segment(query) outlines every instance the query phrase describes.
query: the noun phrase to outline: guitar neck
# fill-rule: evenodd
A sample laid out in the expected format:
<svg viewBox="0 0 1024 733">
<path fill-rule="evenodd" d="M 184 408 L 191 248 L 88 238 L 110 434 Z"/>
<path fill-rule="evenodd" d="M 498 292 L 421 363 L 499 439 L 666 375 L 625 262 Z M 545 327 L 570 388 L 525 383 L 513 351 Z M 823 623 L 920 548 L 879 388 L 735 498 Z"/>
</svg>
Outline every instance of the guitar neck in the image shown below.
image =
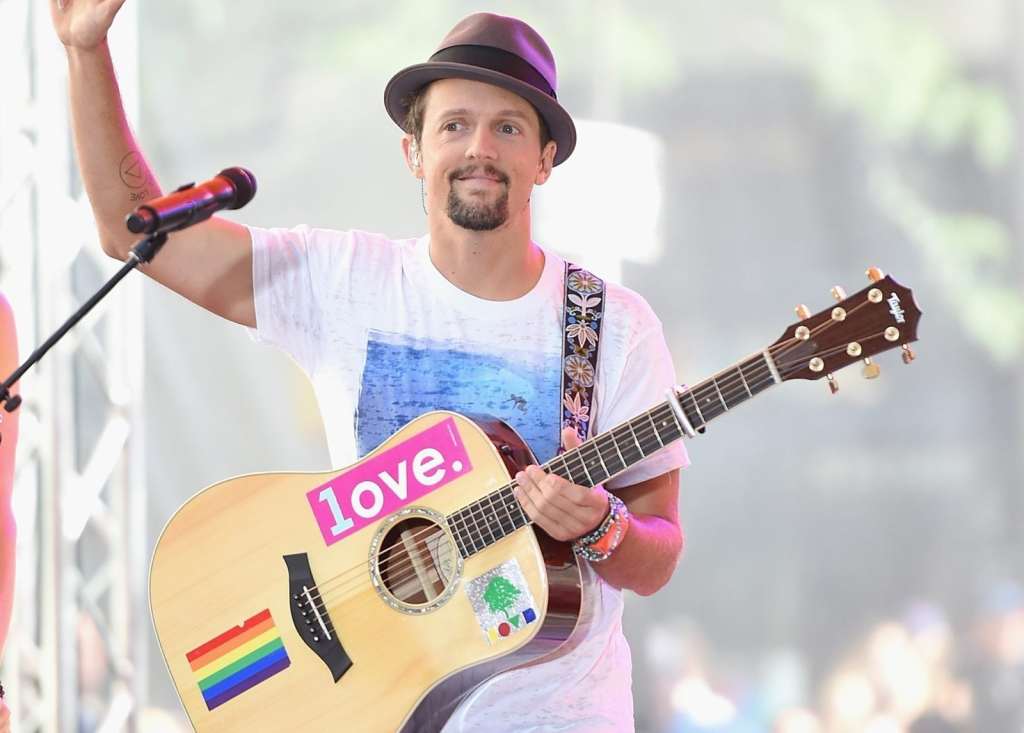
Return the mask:
<svg viewBox="0 0 1024 733">
<path fill-rule="evenodd" d="M 578 447 L 556 456 L 540 467 L 576 484 L 591 487 L 615 477 L 659 450 L 694 431 L 701 432 L 709 422 L 781 381 L 771 356 L 765 351 L 741 361 L 688 389 L 675 388 L 676 400 L 666 400 L 634 418 L 588 440 Z M 531 522 L 513 494 L 516 484 L 515 480 L 450 515 L 448 519 L 462 554 L 467 557 L 486 548 Z"/>
</svg>

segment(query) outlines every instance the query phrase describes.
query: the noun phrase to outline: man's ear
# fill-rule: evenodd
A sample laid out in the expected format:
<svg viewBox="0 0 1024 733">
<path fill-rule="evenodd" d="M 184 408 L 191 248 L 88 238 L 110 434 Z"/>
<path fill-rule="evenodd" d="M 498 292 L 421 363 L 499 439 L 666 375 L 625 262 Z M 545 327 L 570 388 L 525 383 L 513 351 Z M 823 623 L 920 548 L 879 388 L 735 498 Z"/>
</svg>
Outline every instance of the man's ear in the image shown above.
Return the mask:
<svg viewBox="0 0 1024 733">
<path fill-rule="evenodd" d="M 539 163 L 539 167 L 535 182 L 536 185 L 542 185 L 550 177 L 553 167 L 554 158 L 557 151 L 557 145 L 554 140 L 550 140 L 543 149 Z"/>
<path fill-rule="evenodd" d="M 422 165 L 422 154 L 413 136 L 407 134 L 401 138 L 401 144 L 403 152 L 407 165 L 412 173 L 418 178 L 423 178 Z"/>
</svg>

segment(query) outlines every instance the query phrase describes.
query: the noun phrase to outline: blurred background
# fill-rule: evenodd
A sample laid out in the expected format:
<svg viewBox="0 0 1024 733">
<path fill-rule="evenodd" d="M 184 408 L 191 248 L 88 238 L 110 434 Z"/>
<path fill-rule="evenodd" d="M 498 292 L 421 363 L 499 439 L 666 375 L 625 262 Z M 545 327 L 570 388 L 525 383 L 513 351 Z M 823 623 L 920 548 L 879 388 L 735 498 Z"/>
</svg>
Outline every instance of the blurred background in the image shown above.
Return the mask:
<svg viewBox="0 0 1024 733">
<path fill-rule="evenodd" d="M 720 420 L 688 445 L 693 465 L 683 474 L 680 507 L 688 544 L 672 582 L 653 598 L 627 597 L 637 731 L 675 731 L 978 731 L 1024 731 L 1024 215 L 1024 5 L 1017 0 L 585 0 L 333 2 L 308 5 L 199 0 L 164 3 L 128 0 L 115 22 L 110 42 L 132 124 L 164 190 L 244 164 L 260 181 L 257 198 L 233 219 L 256 225 L 361 228 L 406 238 L 425 230 L 419 187 L 401 161 L 398 130 L 382 110 L 383 85 L 398 68 L 425 60 L 458 18 L 479 9 L 520 16 L 546 37 L 558 60 L 560 98 L 581 129 L 578 150 L 534 196 L 536 241 L 644 294 L 663 321 L 680 382 L 695 383 L 778 338 L 802 302 L 814 312 L 831 304 L 830 287 L 862 288 L 866 266 L 876 265 L 913 290 L 924 314 L 910 367 L 893 352 L 879 358 L 881 377 L 867 381 L 854 366 L 836 375 L 841 390 L 832 397 L 825 382 L 790 382 Z M 239 472 L 330 468 L 317 407 L 305 379 L 289 359 L 135 273 L 26 379 L 14 505 L 19 524 L 16 612 L 2 672 L 19 730 L 187 730 L 148 621 L 146 574 L 155 539 L 174 510 L 198 489 Z M 23 358 L 118 267 L 100 253 L 68 137 L 65 60 L 42 1 L 0 0 L 0 287 L 15 306 Z"/>
</svg>

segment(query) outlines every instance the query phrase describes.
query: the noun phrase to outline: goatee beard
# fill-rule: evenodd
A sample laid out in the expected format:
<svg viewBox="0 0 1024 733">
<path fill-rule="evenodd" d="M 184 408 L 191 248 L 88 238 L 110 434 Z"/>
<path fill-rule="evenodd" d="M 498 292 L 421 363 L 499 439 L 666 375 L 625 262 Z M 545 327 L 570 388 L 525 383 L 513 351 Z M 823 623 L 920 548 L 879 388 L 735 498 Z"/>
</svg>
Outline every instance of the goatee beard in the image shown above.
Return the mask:
<svg viewBox="0 0 1024 733">
<path fill-rule="evenodd" d="M 471 231 L 491 231 L 503 225 L 508 219 L 508 177 L 489 165 L 484 167 L 484 173 L 499 178 L 505 187 L 501 194 L 493 204 L 471 203 L 464 200 L 456 193 L 454 183 L 458 178 L 467 176 L 477 172 L 473 169 L 469 168 L 454 172 L 451 176 L 447 205 L 447 213 L 452 222 L 458 226 Z"/>
</svg>

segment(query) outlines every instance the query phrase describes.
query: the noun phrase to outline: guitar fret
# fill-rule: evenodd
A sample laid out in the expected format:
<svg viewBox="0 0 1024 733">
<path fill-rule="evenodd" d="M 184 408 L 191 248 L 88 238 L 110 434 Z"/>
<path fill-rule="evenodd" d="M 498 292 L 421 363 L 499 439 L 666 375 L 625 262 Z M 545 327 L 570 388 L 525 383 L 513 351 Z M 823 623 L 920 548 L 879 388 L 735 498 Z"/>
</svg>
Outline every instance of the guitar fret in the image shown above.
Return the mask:
<svg viewBox="0 0 1024 733">
<path fill-rule="evenodd" d="M 626 464 L 618 450 L 614 437 L 611 433 L 605 433 L 594 438 L 595 443 L 598 447 L 601 453 L 606 472 L 609 477 L 625 469 Z M 607 443 L 611 442 L 611 448 L 614 449 L 614 453 L 610 453 Z M 618 468 L 614 464 L 616 459 L 619 461 Z M 601 446 L 600 441 L 604 441 L 606 445 Z"/>
<path fill-rule="evenodd" d="M 499 499 L 502 507 L 509 521 L 510 530 L 505 535 L 513 533 L 518 528 L 515 520 L 510 512 L 506 497 L 503 493 L 499 491 Z"/>
<path fill-rule="evenodd" d="M 704 416 L 700 409 L 695 397 L 691 391 L 687 390 L 686 394 L 689 395 L 695 409 L 703 427 L 707 425 L 707 421 Z M 683 429 L 679 426 L 681 431 Z"/>
<path fill-rule="evenodd" d="M 667 402 L 657 409 L 661 416 L 659 419 L 661 426 L 660 432 L 663 439 L 667 436 L 667 442 L 670 443 L 677 439 L 682 437 L 685 433 L 675 415 L 674 410 Z M 693 422 L 692 416 L 687 416 L 691 423 Z M 672 430 L 676 431 L 673 435 Z"/>
<path fill-rule="evenodd" d="M 705 421 L 709 421 L 725 412 L 724 406 L 719 406 L 719 400 L 715 398 L 715 389 L 711 379 L 696 386 L 690 390 L 698 404 L 702 404 L 700 412 Z"/>
<path fill-rule="evenodd" d="M 713 376 L 711 379 L 712 382 L 726 412 L 730 409 L 723 396 L 718 384 L 717 379 Z"/>
<path fill-rule="evenodd" d="M 615 438 L 614 431 L 609 431 L 608 435 L 617 454 L 620 461 L 621 466 L 620 470 L 623 470 L 629 466 L 622 454 L 619 448 L 617 439 Z"/>
<path fill-rule="evenodd" d="M 505 520 L 499 510 L 499 506 L 495 504 L 495 493 L 487 493 L 487 507 L 490 512 L 490 518 L 498 530 L 498 536 L 499 540 L 504 540 L 508 535 L 509 531 L 505 526 Z"/>
<path fill-rule="evenodd" d="M 654 430 L 654 434 L 657 440 L 661 447 L 664 447 L 664 443 L 661 438 L 656 424 L 655 423 L 651 412 L 647 412 L 646 415 L 652 426 Z"/>
<path fill-rule="evenodd" d="M 624 443 L 620 444 L 617 438 L 617 445 L 624 445 L 625 449 L 625 455 L 629 456 L 625 466 L 633 465 L 644 457 L 643 454 L 635 440 L 629 441 L 627 435 L 620 436 Z M 618 426 L 615 430 L 625 433 L 631 430 L 629 423 Z"/>
<path fill-rule="evenodd" d="M 475 553 L 475 549 L 472 542 L 472 534 L 465 519 L 464 510 L 460 510 L 458 513 L 458 521 L 461 526 L 458 526 L 459 536 L 466 550 L 466 555 L 467 557 Z"/>
<path fill-rule="evenodd" d="M 758 394 L 765 389 L 777 383 L 770 364 L 765 361 L 767 355 L 763 353 L 750 360 L 746 365 L 753 369 L 757 381 L 754 385 L 754 394 Z"/>
<path fill-rule="evenodd" d="M 594 446 L 594 451 L 597 456 L 602 468 L 605 472 L 605 476 L 603 480 L 607 480 L 608 477 L 612 475 L 608 469 L 601 454 L 601 453 L 596 441 L 591 444 Z"/>
<path fill-rule="evenodd" d="M 643 449 L 639 441 L 633 426 L 633 421 L 629 421 L 627 424 L 628 428 L 640 454 L 641 458 L 646 457 L 646 454 Z"/>
<path fill-rule="evenodd" d="M 505 502 L 503 497 L 500 492 L 489 494 L 489 500 L 494 508 L 495 515 L 499 522 L 499 526 L 503 538 L 512 533 L 517 528 Z M 495 501 L 499 507 L 500 505 L 501 511 L 496 508 Z M 504 518 L 502 518 L 502 512 L 504 512 Z M 508 523 L 506 526 L 506 518 Z"/>
<path fill-rule="evenodd" d="M 470 506 L 470 511 L 469 518 L 472 519 L 471 533 L 471 537 L 474 547 L 474 553 L 480 551 L 486 547 L 476 511 L 476 502 Z"/>
<path fill-rule="evenodd" d="M 461 518 L 462 509 L 449 516 L 449 525 L 460 546 L 460 551 L 463 557 L 467 557 L 471 554 L 465 540 L 464 531 L 464 524 Z"/>
<path fill-rule="evenodd" d="M 565 473 L 562 477 L 567 479 L 574 484 L 579 482 L 578 481 L 570 468 L 566 457 L 570 453 L 564 453 L 556 456 L 561 460 Z"/>
<path fill-rule="evenodd" d="M 571 452 L 580 457 L 580 462 L 583 469 L 586 474 L 590 487 L 595 485 L 586 464 L 586 463 L 581 454 L 579 448 Z M 564 460 L 564 456 L 567 454 L 563 454 L 563 462 Z M 573 483 L 579 483 L 574 480 Z"/>
<path fill-rule="evenodd" d="M 468 553 L 462 538 L 461 532 L 456 523 L 458 512 L 456 512 L 446 517 L 449 530 L 450 530 L 455 540 L 458 551 L 463 558 L 467 557 Z"/>
<path fill-rule="evenodd" d="M 501 537 L 496 535 L 494 529 L 495 519 L 493 506 L 489 494 L 481 498 L 478 502 L 480 506 L 482 516 L 492 540 L 491 544 L 498 539 Z M 500 532 L 500 524 L 499 529 Z"/>
<path fill-rule="evenodd" d="M 591 486 L 595 486 L 605 479 L 608 475 L 606 471 L 603 479 L 599 472 L 603 466 L 600 455 L 594 443 L 589 442 L 582 445 L 578 450 L 584 462 L 585 469 L 587 469 L 588 477 Z M 585 449 L 590 451 L 591 454 L 589 458 L 584 453 Z M 595 455 L 598 459 L 598 463 L 594 465 L 593 458 Z M 596 480 L 592 477 L 598 476 Z"/>
<path fill-rule="evenodd" d="M 482 519 L 484 526 L 491 538 L 491 543 L 485 543 L 485 547 L 496 542 L 498 538 L 496 536 L 493 530 L 491 521 L 491 516 L 488 512 L 487 508 L 483 505 L 483 499 L 476 501 L 480 513 L 479 518 Z"/>
<path fill-rule="evenodd" d="M 515 506 L 519 514 L 521 524 L 517 524 L 517 528 L 525 526 L 531 523 L 522 506 L 511 491 L 506 492 L 508 504 Z"/>
<path fill-rule="evenodd" d="M 512 517 L 504 498 L 500 493 L 491 502 L 496 500 L 504 513 L 505 519 L 500 519 L 503 536 L 507 536 L 513 532 L 516 528 L 514 520 Z M 506 518 L 508 522 L 507 529 L 505 523 Z M 500 518 L 501 514 L 497 511 L 496 513 Z"/>
<path fill-rule="evenodd" d="M 750 397 L 754 397 L 745 378 L 742 369 L 742 363 L 736 369 L 739 375 L 745 389 Z"/>
</svg>

